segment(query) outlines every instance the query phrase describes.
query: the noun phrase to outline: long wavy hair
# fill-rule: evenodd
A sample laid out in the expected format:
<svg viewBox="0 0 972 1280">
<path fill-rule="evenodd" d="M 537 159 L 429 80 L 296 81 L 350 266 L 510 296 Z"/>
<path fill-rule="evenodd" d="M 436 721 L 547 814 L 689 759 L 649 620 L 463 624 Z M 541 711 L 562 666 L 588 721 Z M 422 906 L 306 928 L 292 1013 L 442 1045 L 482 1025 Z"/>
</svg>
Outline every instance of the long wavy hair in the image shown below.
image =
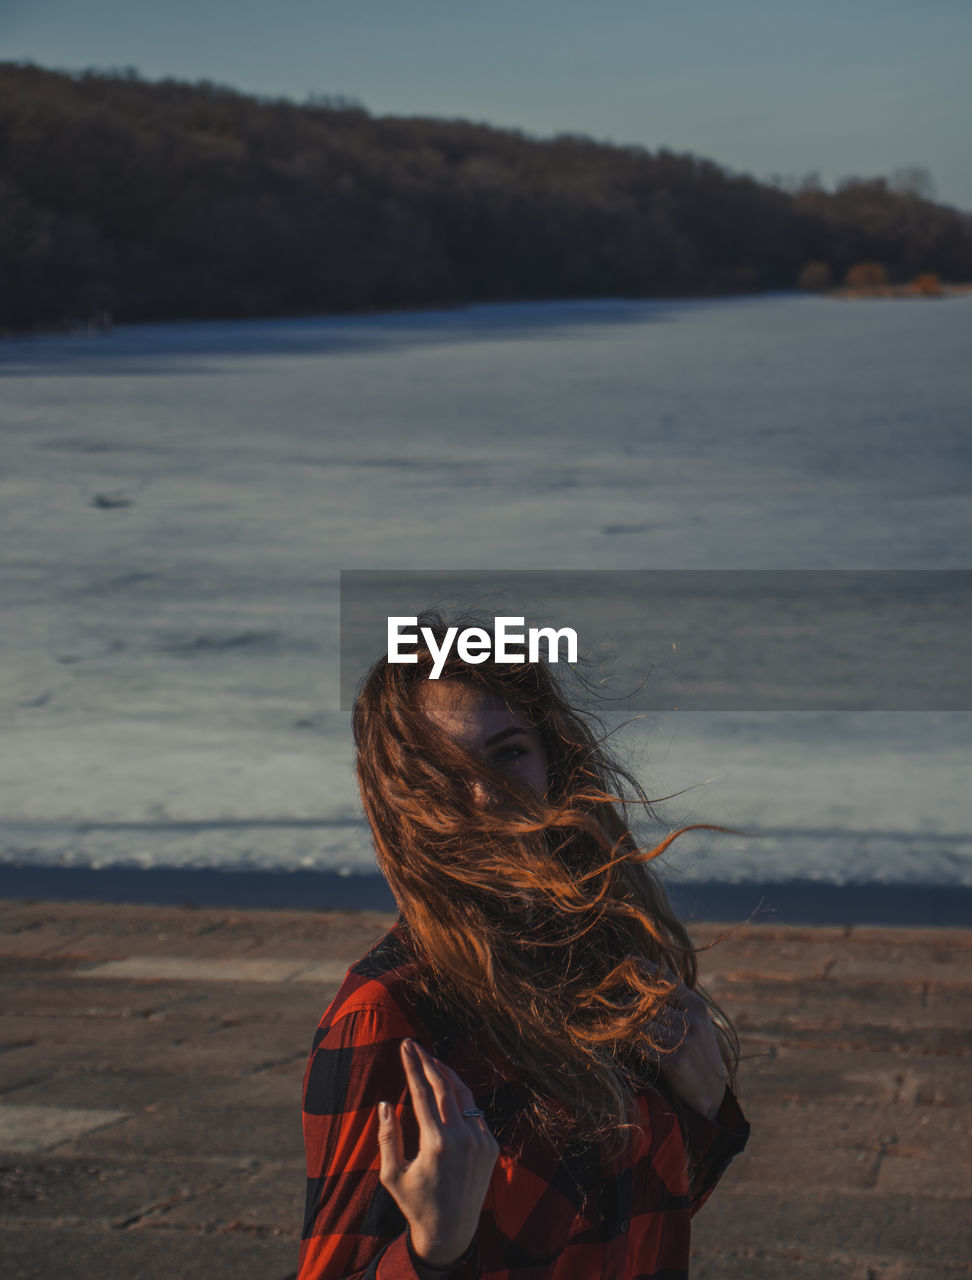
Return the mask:
<svg viewBox="0 0 972 1280">
<path fill-rule="evenodd" d="M 548 790 L 544 797 L 456 742 L 425 714 L 418 691 L 432 669 L 432 655 L 420 649 L 416 664 L 392 664 L 380 658 L 363 681 L 353 712 L 358 782 L 378 861 L 394 895 L 416 956 L 415 980 L 423 995 L 476 1025 L 498 1064 L 511 1064 L 528 1093 L 533 1125 L 555 1142 L 568 1136 L 594 1142 L 608 1159 L 622 1154 L 633 1132 L 637 1091 L 656 1079 L 680 1022 L 672 998 L 680 981 L 703 997 L 710 1011 L 731 1081 L 738 1061 L 738 1042 L 731 1023 L 698 985 L 697 953 L 650 864 L 683 832 L 710 824 L 696 824 L 671 832 L 652 848 L 639 847 L 629 827 L 630 806 L 652 809 L 638 782 L 612 758 L 584 715 L 568 702 L 545 662 L 468 665 L 451 653 L 440 676 L 497 695 L 539 731 L 548 759 Z M 418 619 L 441 642 L 446 625 L 437 613 Z M 501 802 L 483 806 L 480 782 Z"/>
</svg>

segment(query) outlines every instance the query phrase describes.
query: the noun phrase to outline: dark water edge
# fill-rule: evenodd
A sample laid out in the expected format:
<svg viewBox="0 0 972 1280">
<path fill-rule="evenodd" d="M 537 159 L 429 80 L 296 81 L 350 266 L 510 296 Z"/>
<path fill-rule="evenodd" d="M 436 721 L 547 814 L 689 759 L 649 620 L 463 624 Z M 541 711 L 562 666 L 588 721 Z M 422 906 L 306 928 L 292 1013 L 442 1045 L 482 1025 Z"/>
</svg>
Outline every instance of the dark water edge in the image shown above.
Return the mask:
<svg viewBox="0 0 972 1280">
<path fill-rule="evenodd" d="M 49 867 L 0 864 L 0 898 L 20 900 L 80 901 L 168 906 L 325 910 L 395 910 L 395 903 L 384 879 L 376 873 L 344 875 L 329 871 L 226 871 L 214 869 Z M 972 927 L 972 887 L 904 884 L 833 884 L 797 880 L 777 883 L 726 883 L 668 884 L 675 911 L 686 921 L 745 922 L 811 925 L 876 925 Z"/>
</svg>

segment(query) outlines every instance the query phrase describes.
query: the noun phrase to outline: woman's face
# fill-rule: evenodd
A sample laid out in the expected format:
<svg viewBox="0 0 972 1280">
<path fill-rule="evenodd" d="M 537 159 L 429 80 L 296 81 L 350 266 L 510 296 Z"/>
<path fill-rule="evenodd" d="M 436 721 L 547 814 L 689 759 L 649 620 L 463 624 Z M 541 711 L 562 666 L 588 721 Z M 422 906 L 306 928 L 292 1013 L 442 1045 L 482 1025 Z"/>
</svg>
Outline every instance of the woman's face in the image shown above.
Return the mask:
<svg viewBox="0 0 972 1280">
<path fill-rule="evenodd" d="M 540 796 L 544 796 L 547 788 L 547 755 L 540 734 L 518 706 L 485 689 L 456 680 L 426 681 L 419 694 L 420 702 L 426 715 L 443 733 L 490 764 L 530 787 Z M 475 786 L 483 804 L 489 800 L 484 784 Z"/>
</svg>

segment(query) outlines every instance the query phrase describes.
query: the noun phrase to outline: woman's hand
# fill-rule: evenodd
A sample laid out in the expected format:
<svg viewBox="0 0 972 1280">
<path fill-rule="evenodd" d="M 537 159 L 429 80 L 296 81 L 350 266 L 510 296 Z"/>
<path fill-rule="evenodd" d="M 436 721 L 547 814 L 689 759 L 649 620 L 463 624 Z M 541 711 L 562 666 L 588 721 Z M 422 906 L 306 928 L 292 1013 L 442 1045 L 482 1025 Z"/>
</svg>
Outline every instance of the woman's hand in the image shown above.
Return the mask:
<svg viewBox="0 0 972 1280">
<path fill-rule="evenodd" d="M 725 1092 L 727 1073 L 719 1048 L 713 1024 L 705 1002 L 682 982 L 677 984 L 665 1013 L 656 1020 L 652 1037 L 662 1050 L 658 1057 L 659 1068 L 673 1090 L 685 1103 L 710 1120 L 715 1120 Z"/>
<path fill-rule="evenodd" d="M 491 1175 L 500 1147 L 482 1118 L 463 1116 L 462 1111 L 476 1106 L 469 1088 L 449 1067 L 428 1055 L 414 1040 L 404 1040 L 400 1049 L 409 1090 L 419 1127 L 419 1150 L 413 1160 L 404 1160 L 401 1124 L 389 1103 L 379 1104 L 380 1180 L 392 1196 L 408 1222 L 412 1247 L 420 1260 L 440 1269 L 462 1256 L 474 1237 Z"/>
</svg>

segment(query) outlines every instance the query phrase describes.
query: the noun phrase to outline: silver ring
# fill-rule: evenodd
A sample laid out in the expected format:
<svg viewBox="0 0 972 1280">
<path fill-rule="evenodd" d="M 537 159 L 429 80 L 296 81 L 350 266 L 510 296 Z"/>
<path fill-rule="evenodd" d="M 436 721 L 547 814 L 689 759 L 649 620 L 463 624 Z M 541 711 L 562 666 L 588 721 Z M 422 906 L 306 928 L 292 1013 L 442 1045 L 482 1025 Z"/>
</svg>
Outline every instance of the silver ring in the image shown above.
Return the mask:
<svg viewBox="0 0 972 1280">
<path fill-rule="evenodd" d="M 465 1109 L 461 1112 L 464 1117 L 475 1118 L 484 1118 L 486 1113 L 482 1110 L 474 1107 L 474 1108 Z"/>
</svg>

